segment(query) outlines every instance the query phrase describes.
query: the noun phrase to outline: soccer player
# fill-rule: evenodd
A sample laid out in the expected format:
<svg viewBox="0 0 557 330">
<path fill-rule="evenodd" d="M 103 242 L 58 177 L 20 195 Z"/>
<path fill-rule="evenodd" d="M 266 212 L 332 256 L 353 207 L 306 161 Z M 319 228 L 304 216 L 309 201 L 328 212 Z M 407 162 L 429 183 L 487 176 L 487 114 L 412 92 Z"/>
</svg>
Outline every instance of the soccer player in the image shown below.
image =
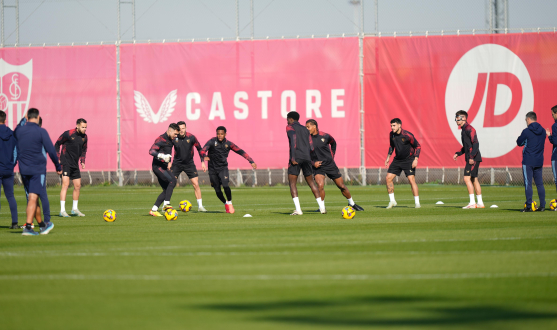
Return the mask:
<svg viewBox="0 0 557 330">
<path fill-rule="evenodd" d="M 172 142 L 175 150 L 173 163 L 168 165 L 177 179 L 181 173 L 185 172 L 190 180 L 194 189 L 195 196 L 198 204 L 198 211 L 203 212 L 208 212 L 203 206 L 202 203 L 201 191 L 198 182 L 198 175 L 196 167 L 194 163 L 194 147 L 196 147 L 201 158 L 202 169 L 205 173 L 206 169 L 206 165 L 201 154 L 201 147 L 199 142 L 194 135 L 186 131 L 186 124 L 183 120 L 177 123 L 180 129 L 179 133 Z"/>
<path fill-rule="evenodd" d="M 59 217 L 69 217 L 65 209 L 66 194 L 71 180 L 74 186 L 73 195 L 73 204 L 71 214 L 82 217 L 85 216 L 78 208 L 78 203 L 81 185 L 80 163 L 82 169 L 85 169 L 85 163 L 88 139 L 86 134 L 87 126 L 87 121 L 80 117 L 76 122 L 76 128 L 64 132 L 58 139 L 55 145 L 55 149 L 57 152 L 63 169 L 62 180 L 62 185 L 60 195 L 60 203 L 61 209 Z"/>
<path fill-rule="evenodd" d="M 235 211 L 232 202 L 232 197 L 231 190 L 229 186 L 229 172 L 227 159 L 231 150 L 243 157 L 250 163 L 253 169 L 257 169 L 257 166 L 250 156 L 231 141 L 226 139 L 227 130 L 223 125 L 216 128 L 216 134 L 217 136 L 209 140 L 204 146 L 201 152 L 201 154 L 208 163 L 209 174 L 211 185 L 214 189 L 218 198 L 225 204 L 226 213 L 234 213 Z M 221 185 L 226 195 L 226 199 L 221 190 Z"/>
<path fill-rule="evenodd" d="M 169 164 L 171 161 L 171 155 L 173 144 L 172 142 L 176 137 L 180 129 L 176 123 L 171 123 L 166 132 L 158 137 L 150 149 L 149 154 L 153 156 L 152 169 L 156 176 L 160 185 L 163 190 L 156 200 L 154 205 L 149 213 L 150 215 L 159 217 L 164 215 L 157 211 L 164 200 L 163 211 L 171 209 L 170 200 L 177 181 L 176 177 L 172 173 L 169 168 Z"/>
<path fill-rule="evenodd" d="M 463 147 L 453 155 L 453 159 L 456 161 L 458 157 L 464 154 L 466 165 L 464 171 L 464 181 L 467 187 L 470 199 L 469 204 L 462 209 L 485 208 L 482 198 L 481 188 L 478 178 L 477 180 L 480 164 L 482 160 L 476 131 L 467 121 L 467 112 L 463 110 L 458 110 L 455 115 L 455 121 L 461 129 L 461 139 Z M 477 197 L 477 205 L 474 198 L 474 197 L 474 189 Z"/>
<path fill-rule="evenodd" d="M 418 187 L 415 181 L 415 173 L 421 149 L 420 145 L 411 132 L 402 129 L 402 124 L 400 118 L 395 118 L 390 121 L 391 126 L 391 130 L 389 138 L 390 142 L 390 146 L 387 158 L 385 162 L 385 167 L 387 167 L 393 151 L 396 151 L 396 155 L 388 170 L 386 178 L 386 184 L 390 201 L 387 207 L 388 210 L 397 205 L 394 195 L 394 187 L 393 182 L 394 178 L 404 172 L 411 186 L 415 201 L 415 208 L 420 208 L 418 191 Z"/>
<path fill-rule="evenodd" d="M 39 234 L 32 229 L 33 218 L 35 215 L 38 197 L 42 203 L 44 214 L 44 227 L 40 227 L 40 234 L 48 234 L 52 230 L 54 226 L 50 219 L 50 211 L 48 198 L 45 185 L 46 169 L 46 156 L 43 152 L 43 147 L 56 167 L 57 174 L 62 174 L 62 169 L 58 157 L 51 140 L 46 130 L 38 126 L 39 120 L 39 110 L 34 108 L 30 108 L 27 113 L 28 122 L 24 126 L 18 127 L 15 133 L 17 144 L 19 167 L 25 189 L 28 194 L 28 201 L 26 213 L 27 217 L 26 226 L 23 231 L 22 235 L 27 236 L 33 236 Z"/>
<path fill-rule="evenodd" d="M 306 120 L 306 127 L 309 131 L 312 139 L 315 152 L 311 155 L 314 155 L 314 164 L 313 171 L 323 205 L 325 205 L 325 192 L 324 188 L 325 182 L 325 175 L 329 177 L 337 186 L 343 195 L 348 201 L 349 205 L 358 211 L 363 211 L 363 208 L 354 203 L 350 192 L 345 185 L 341 174 L 334 160 L 334 158 L 336 151 L 336 142 L 332 136 L 318 129 L 318 125 L 317 121 L 313 119 Z"/>
<path fill-rule="evenodd" d="M 546 128 L 546 133 L 550 142 L 553 145 L 551 161 L 552 167 L 552 172 L 554 177 L 554 181 L 557 190 L 557 163 L 556 165 L 557 157 L 557 105 L 551 108 L 553 120 L 555 121 L 551 129 Z M 557 211 L 557 209 L 554 210 Z"/>
<path fill-rule="evenodd" d="M 526 118 L 527 128 L 523 130 L 517 141 L 517 146 L 523 146 L 523 158 L 522 165 L 524 180 L 526 200 L 526 205 L 522 212 L 532 212 L 532 198 L 533 194 L 532 185 L 532 178 L 535 181 L 540 199 L 540 206 L 536 211 L 545 211 L 545 189 L 543 183 L 543 174 L 544 148 L 546 133 L 542 126 L 537 121 L 537 116 L 533 111 L 526 113 Z"/>
<path fill-rule="evenodd" d="M 3 185 L 5 197 L 8 201 L 11 215 L 11 224 L 10 229 L 19 229 L 18 222 L 17 204 L 14 195 L 14 168 L 17 162 L 16 140 L 13 131 L 5 125 L 6 113 L 0 110 L 0 189 Z"/>
<path fill-rule="evenodd" d="M 298 121 L 300 117 L 299 113 L 292 111 L 287 114 L 287 124 L 286 131 L 289 142 L 289 160 L 288 175 L 291 195 L 295 206 L 295 211 L 290 215 L 303 215 L 300 205 L 296 183 L 301 169 L 307 183 L 314 195 L 319 206 L 319 209 L 322 214 L 326 213 L 325 207 L 312 176 L 313 172 L 312 167 L 311 155 L 314 151 L 313 141 L 307 128 L 301 125 Z"/>
</svg>

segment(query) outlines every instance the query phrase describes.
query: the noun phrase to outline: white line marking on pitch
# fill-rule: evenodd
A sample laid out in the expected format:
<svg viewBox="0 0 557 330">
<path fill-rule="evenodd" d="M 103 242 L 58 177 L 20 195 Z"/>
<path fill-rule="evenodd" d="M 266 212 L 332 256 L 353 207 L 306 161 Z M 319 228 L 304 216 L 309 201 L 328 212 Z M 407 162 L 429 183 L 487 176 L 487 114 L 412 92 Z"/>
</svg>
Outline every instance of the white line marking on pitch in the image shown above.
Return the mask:
<svg viewBox="0 0 557 330">
<path fill-rule="evenodd" d="M 72 252 L 62 253 L 43 251 L 30 253 L 24 252 L 0 252 L 0 257 L 81 257 L 102 257 L 107 256 L 130 257 L 185 257 L 190 256 L 194 257 L 201 256 L 266 256 L 317 255 L 336 256 L 381 255 L 443 255 L 466 254 L 528 254 L 557 253 L 557 250 L 513 250 L 509 251 L 503 250 L 484 250 L 474 251 L 469 251 L 353 251 L 288 251 L 266 252 L 204 252 L 206 251 L 194 252 L 171 253 L 169 252 L 149 253 L 127 252 L 118 252 L 114 253 L 106 252 Z"/>
<path fill-rule="evenodd" d="M 522 278 L 547 277 L 552 278 L 557 277 L 557 273 L 549 272 L 544 273 L 456 273 L 434 274 L 346 274 L 320 275 L 316 274 L 298 275 L 81 275 L 77 274 L 35 275 L 0 275 L 0 280 L 111 280 L 129 280 L 152 281 L 202 281 L 207 280 L 212 281 L 216 280 L 235 281 L 254 281 L 252 280 L 267 281 L 271 280 L 280 281 L 316 280 L 331 281 L 367 281 L 390 280 L 435 280 L 482 279 L 515 278 Z"/>
</svg>

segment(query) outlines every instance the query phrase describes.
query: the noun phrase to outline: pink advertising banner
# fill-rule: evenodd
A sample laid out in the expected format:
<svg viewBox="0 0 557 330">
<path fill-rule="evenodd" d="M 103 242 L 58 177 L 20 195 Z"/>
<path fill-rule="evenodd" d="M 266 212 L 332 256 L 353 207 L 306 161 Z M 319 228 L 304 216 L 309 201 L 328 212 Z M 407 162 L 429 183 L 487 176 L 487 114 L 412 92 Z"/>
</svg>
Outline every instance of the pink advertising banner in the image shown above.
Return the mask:
<svg viewBox="0 0 557 330">
<path fill-rule="evenodd" d="M 31 107 L 38 108 L 43 119 L 43 127 L 48 131 L 53 142 L 66 130 L 73 129 L 78 118 L 86 118 L 88 125 L 87 133 L 89 140 L 86 161 L 86 170 L 98 171 L 103 170 L 115 170 L 117 166 L 116 81 L 116 46 L 85 46 L 81 47 L 64 47 L 0 48 L 0 109 L 7 113 L 7 125 L 13 129 L 24 115 L 27 109 Z M 52 172 L 55 168 L 49 159 L 47 170 Z"/>
<path fill-rule="evenodd" d="M 463 157 L 453 160 L 454 153 L 461 149 L 461 132 L 454 121 L 456 110 L 466 110 L 469 115 L 468 121 L 476 130 L 484 166 L 521 167 L 523 148 L 516 146 L 516 139 L 526 127 L 525 116 L 529 111 L 536 111 L 539 123 L 546 128 L 550 128 L 554 122 L 550 108 L 557 104 L 557 34 L 552 33 L 519 34 L 401 37 L 364 38 L 365 126 L 366 168 L 383 166 L 389 147 L 390 120 L 396 117 L 401 118 L 403 128 L 413 133 L 422 146 L 419 164 L 423 167 L 461 167 L 465 166 Z M 552 145 L 546 140 L 544 159 L 547 165 L 551 164 Z"/>
<path fill-rule="evenodd" d="M 189 132 L 195 135 L 202 144 L 216 135 L 215 130 L 220 125 L 227 127 L 227 138 L 246 151 L 261 168 L 282 168 L 288 165 L 288 141 L 286 133 L 286 114 L 290 111 L 300 112 L 302 124 L 309 118 L 317 119 L 320 129 L 332 135 L 338 142 L 336 160 L 339 167 L 360 167 L 359 115 L 358 38 L 333 38 L 309 40 L 285 40 L 125 45 L 121 45 L 122 145 L 122 170 L 150 170 L 152 158 L 148 152 L 155 139 L 166 131 L 171 122 L 185 121 Z M 232 152 L 229 158 L 230 168 L 251 168 L 246 160 Z M 196 151 L 195 163 L 200 166 Z"/>
</svg>

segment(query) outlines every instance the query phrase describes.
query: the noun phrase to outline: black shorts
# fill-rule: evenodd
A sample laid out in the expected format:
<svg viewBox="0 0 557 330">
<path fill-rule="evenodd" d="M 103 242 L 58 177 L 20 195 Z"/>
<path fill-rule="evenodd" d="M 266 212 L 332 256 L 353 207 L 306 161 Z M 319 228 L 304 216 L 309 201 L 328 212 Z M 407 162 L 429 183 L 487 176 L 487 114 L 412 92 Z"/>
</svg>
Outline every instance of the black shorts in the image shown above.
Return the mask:
<svg viewBox="0 0 557 330">
<path fill-rule="evenodd" d="M 70 180 L 80 179 L 81 177 L 81 175 L 79 167 L 72 167 L 66 164 L 62 164 L 62 176 L 66 176 L 70 178 Z"/>
<path fill-rule="evenodd" d="M 229 172 L 228 168 L 226 168 L 219 171 L 209 169 L 209 176 L 212 188 L 213 187 L 220 187 L 221 185 L 224 187 L 228 187 L 229 185 Z"/>
<path fill-rule="evenodd" d="M 168 168 L 155 165 L 154 166 L 153 164 L 152 169 L 157 178 L 160 185 L 163 189 L 167 188 L 169 184 L 173 183 L 175 185 L 177 181 L 173 174 L 172 173 Z"/>
<path fill-rule="evenodd" d="M 340 171 L 334 162 L 331 164 L 323 165 L 318 168 L 313 167 L 313 174 L 316 175 L 323 175 L 328 177 L 333 180 L 335 180 L 341 177 L 342 177 Z"/>
<path fill-rule="evenodd" d="M 299 176 L 300 172 L 300 170 L 302 170 L 304 177 L 310 176 L 313 174 L 312 165 L 310 161 L 304 160 L 300 160 L 302 161 L 297 161 L 297 165 L 293 165 L 292 162 L 289 162 L 288 173 L 290 175 L 294 175 Z"/>
<path fill-rule="evenodd" d="M 388 169 L 388 173 L 395 174 L 396 176 L 400 176 L 400 175 L 404 170 L 406 177 L 415 175 L 415 173 L 416 169 L 412 167 L 412 164 L 414 160 L 415 159 L 411 158 L 403 160 L 398 160 L 395 158 L 391 164 Z"/>
<path fill-rule="evenodd" d="M 475 162 L 474 165 L 470 165 L 467 160 L 466 165 L 464 171 L 464 176 L 477 177 L 478 177 L 478 172 L 480 165 L 481 162 Z"/>
<path fill-rule="evenodd" d="M 181 173 L 184 172 L 186 173 L 189 179 L 195 178 L 198 177 L 198 173 L 195 165 L 193 162 L 191 162 L 184 164 L 173 164 L 171 168 L 173 174 L 177 179 Z"/>
</svg>

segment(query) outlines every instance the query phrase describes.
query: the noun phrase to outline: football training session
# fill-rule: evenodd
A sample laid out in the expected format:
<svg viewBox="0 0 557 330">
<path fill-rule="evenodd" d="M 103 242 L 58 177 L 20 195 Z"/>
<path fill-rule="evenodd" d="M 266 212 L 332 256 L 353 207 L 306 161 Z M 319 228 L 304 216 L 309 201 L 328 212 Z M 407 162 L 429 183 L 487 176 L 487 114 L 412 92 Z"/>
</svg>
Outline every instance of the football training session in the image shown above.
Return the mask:
<svg viewBox="0 0 557 330">
<path fill-rule="evenodd" d="M 557 329 L 557 2 L 553 0 L 524 1 L 494 0 L 403 1 L 369 0 L 0 0 L 0 329 Z"/>
</svg>

